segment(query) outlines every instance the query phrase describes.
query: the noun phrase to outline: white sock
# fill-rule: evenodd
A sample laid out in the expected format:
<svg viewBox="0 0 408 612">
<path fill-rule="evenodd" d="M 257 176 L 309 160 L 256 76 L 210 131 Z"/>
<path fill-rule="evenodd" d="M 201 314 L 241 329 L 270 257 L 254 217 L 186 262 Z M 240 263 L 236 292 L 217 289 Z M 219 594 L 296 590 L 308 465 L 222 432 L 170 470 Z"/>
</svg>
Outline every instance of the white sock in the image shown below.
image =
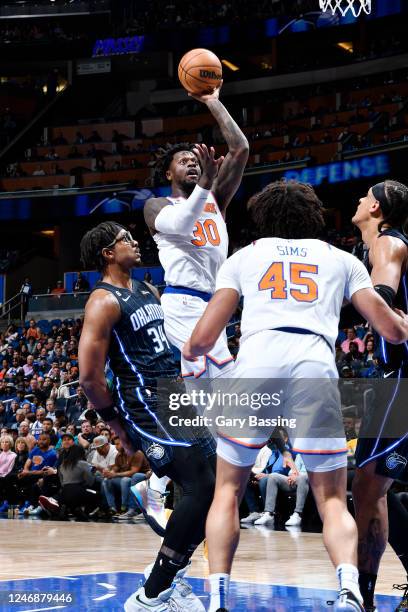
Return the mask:
<svg viewBox="0 0 408 612">
<path fill-rule="evenodd" d="M 157 477 L 153 472 L 149 480 L 150 488 L 162 494 L 164 494 L 166 490 L 166 486 L 170 479 L 166 476 L 164 476 L 161 478 Z"/>
<path fill-rule="evenodd" d="M 364 602 L 360 592 L 359 583 L 359 573 L 357 567 L 351 564 L 344 563 L 337 566 L 336 571 L 337 576 L 339 581 L 340 590 L 345 589 L 350 590 L 361 603 Z"/>
<path fill-rule="evenodd" d="M 229 586 L 230 578 L 230 574 L 221 573 L 217 573 L 209 575 L 210 589 L 210 606 L 208 612 L 216 612 L 220 608 L 227 608 Z"/>
</svg>

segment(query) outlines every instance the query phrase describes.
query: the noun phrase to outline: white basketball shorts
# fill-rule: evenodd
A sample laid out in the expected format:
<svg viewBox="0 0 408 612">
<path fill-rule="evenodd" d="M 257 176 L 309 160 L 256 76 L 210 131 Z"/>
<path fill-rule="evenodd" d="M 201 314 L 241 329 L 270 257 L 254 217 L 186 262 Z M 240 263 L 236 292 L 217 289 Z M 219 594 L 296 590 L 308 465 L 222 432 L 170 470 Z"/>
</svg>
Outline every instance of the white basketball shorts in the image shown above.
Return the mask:
<svg viewBox="0 0 408 612">
<path fill-rule="evenodd" d="M 275 418 L 288 432 L 293 451 L 301 453 L 305 466 L 309 471 L 324 472 L 347 466 L 347 450 L 342 419 L 340 397 L 337 385 L 338 375 L 333 353 L 325 340 L 317 335 L 265 330 L 249 337 L 242 342 L 232 375 L 236 380 L 230 389 L 237 390 L 240 398 L 246 389 L 250 395 L 258 390 L 258 397 L 264 393 L 278 397 L 278 404 L 273 408 L 270 403 L 266 408 L 257 406 L 257 410 L 237 405 L 223 413 L 230 417 L 250 415 L 254 424 L 249 428 L 244 428 L 242 438 L 235 429 L 231 429 L 231 419 L 217 428 L 218 439 L 217 454 L 229 463 L 239 466 L 253 465 L 260 448 L 266 444 L 273 428 L 269 430 L 263 426 L 269 417 Z"/>
<path fill-rule="evenodd" d="M 206 309 L 207 303 L 199 297 L 185 294 L 165 293 L 161 297 L 161 303 L 164 313 L 164 323 L 166 335 L 171 343 L 181 351 L 185 343 L 190 337 L 198 321 Z M 229 351 L 225 331 L 218 339 L 210 353 L 200 357 L 194 362 L 187 361 L 181 355 L 181 369 L 183 378 L 214 378 L 232 376 L 232 370 L 235 362 Z"/>
</svg>

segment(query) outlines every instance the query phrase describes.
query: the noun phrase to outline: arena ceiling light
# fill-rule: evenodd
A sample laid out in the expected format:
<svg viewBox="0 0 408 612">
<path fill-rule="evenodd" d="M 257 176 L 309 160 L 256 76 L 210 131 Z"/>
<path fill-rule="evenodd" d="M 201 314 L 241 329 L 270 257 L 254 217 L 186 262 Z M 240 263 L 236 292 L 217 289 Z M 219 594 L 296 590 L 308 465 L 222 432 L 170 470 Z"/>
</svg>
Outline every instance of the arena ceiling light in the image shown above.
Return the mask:
<svg viewBox="0 0 408 612">
<path fill-rule="evenodd" d="M 224 65 L 228 68 L 233 71 L 238 71 L 240 68 L 236 65 L 229 61 L 225 59 L 222 59 L 221 62 Z"/>
</svg>

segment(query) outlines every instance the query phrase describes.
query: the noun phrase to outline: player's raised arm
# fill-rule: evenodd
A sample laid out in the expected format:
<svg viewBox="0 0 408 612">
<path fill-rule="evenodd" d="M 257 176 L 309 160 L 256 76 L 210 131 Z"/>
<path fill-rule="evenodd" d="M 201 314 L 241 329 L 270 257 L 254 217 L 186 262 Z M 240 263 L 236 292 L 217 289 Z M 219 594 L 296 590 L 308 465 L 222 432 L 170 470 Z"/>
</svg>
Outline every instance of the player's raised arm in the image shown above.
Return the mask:
<svg viewBox="0 0 408 612">
<path fill-rule="evenodd" d="M 190 96 L 205 104 L 217 122 L 228 146 L 228 152 L 221 167 L 217 178 L 212 188 L 215 197 L 220 210 L 224 211 L 234 196 L 240 185 L 249 154 L 249 147 L 247 139 L 245 135 L 231 116 L 219 99 L 219 95 L 220 87 L 210 94 L 198 95 L 190 95 Z"/>
<path fill-rule="evenodd" d="M 391 309 L 380 295 L 373 289 L 368 288 L 360 290 L 353 294 L 352 299 L 352 303 L 357 310 L 374 328 L 386 341 L 395 344 L 399 344 L 408 340 L 408 316 L 398 310 L 398 314 Z"/>
<path fill-rule="evenodd" d="M 218 338 L 225 328 L 235 311 L 238 305 L 240 297 L 238 292 L 234 289 L 219 289 L 210 301 L 203 315 L 197 324 L 190 338 L 185 345 L 183 349 L 183 354 L 186 359 L 191 360 L 198 356 L 206 354 L 212 349 Z"/>
<path fill-rule="evenodd" d="M 87 397 L 98 412 L 104 408 L 112 405 L 113 401 L 106 384 L 105 371 L 105 365 L 109 347 L 112 329 L 120 317 L 120 308 L 115 298 L 104 290 L 96 290 L 89 299 L 85 309 L 85 317 L 79 345 L 80 383 Z M 101 316 L 102 311 L 104 316 Z"/>
</svg>

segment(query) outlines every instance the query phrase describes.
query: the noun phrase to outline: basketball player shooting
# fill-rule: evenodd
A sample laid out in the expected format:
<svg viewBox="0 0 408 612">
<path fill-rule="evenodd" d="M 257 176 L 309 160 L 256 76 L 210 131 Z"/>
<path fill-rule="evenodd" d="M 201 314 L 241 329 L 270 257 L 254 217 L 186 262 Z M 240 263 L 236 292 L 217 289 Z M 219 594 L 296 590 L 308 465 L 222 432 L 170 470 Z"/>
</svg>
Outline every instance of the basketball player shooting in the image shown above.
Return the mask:
<svg viewBox="0 0 408 612">
<path fill-rule="evenodd" d="M 197 100 L 205 104 L 216 120 L 228 146 L 228 152 L 224 160 L 215 161 L 213 149 L 202 145 L 179 144 L 162 149 L 154 171 L 154 185 L 171 184 L 171 196 L 167 198 L 152 198 L 145 203 L 144 214 L 146 222 L 159 250 L 159 259 L 165 271 L 165 288 L 161 302 L 164 313 L 166 334 L 171 343 L 181 351 L 214 292 L 216 275 L 228 252 L 228 237 L 225 219 L 227 208 L 240 184 L 248 157 L 248 141 L 219 99 L 219 88 L 212 93 L 192 96 Z M 181 366 L 183 378 L 227 376 L 234 363 L 228 348 L 226 335 L 224 331 L 209 353 L 201 356 L 197 361 L 191 362 L 182 357 Z"/>
<path fill-rule="evenodd" d="M 283 417 L 289 409 L 301 428 L 301 437 L 293 439 L 293 450 L 301 453 L 323 525 L 323 540 L 338 577 L 341 590 L 333 610 L 347 612 L 364 612 L 363 601 L 359 588 L 357 564 L 357 527 L 346 506 L 347 450 L 337 385 L 329 384 L 338 377 L 334 356 L 334 348 L 343 298 L 351 300 L 355 308 L 391 343 L 403 343 L 408 337 L 408 316 L 394 312 L 373 288 L 368 272 L 357 258 L 317 239 L 324 227 L 321 203 L 311 187 L 300 183 L 281 182 L 271 184 L 249 201 L 249 208 L 261 239 L 240 250 L 225 262 L 218 273 L 216 292 L 182 352 L 188 361 L 209 351 L 234 312 L 242 295 L 244 299 L 241 345 L 232 378 L 256 382 L 258 378 L 285 386 Z M 232 438 L 228 430 L 218 430 L 216 492 L 208 517 L 206 533 L 209 553 L 211 596 L 210 612 L 226 610 L 230 572 L 239 537 L 239 505 L 258 451 L 267 441 L 265 429 L 256 431 L 256 426 L 251 438 Z M 330 423 L 331 437 L 316 437 L 325 422 Z M 306 385 L 302 380 L 314 379 Z"/>
<path fill-rule="evenodd" d="M 407 345 L 394 346 L 387 343 L 386 339 L 376 335 L 376 345 L 379 350 L 379 362 L 384 378 L 391 380 L 384 388 L 385 396 L 364 416 L 360 434 L 370 430 L 375 437 L 365 435 L 359 439 L 356 450 L 356 473 L 353 483 L 353 498 L 356 510 L 356 518 L 359 534 L 359 554 L 360 586 L 366 608 L 370 612 L 375 611 L 374 592 L 379 566 L 388 538 L 408 574 L 408 535 L 404 526 L 404 520 L 398 517 L 389 537 L 388 529 L 387 492 L 394 480 L 408 482 L 408 438 L 407 397 L 400 378 L 408 378 L 408 352 Z M 366 264 L 376 291 L 389 306 L 408 311 L 407 275 L 408 263 L 408 187 L 395 181 L 387 180 L 371 187 L 366 196 L 360 199 L 358 207 L 352 221 L 362 231 L 362 239 L 368 250 L 366 254 Z M 400 437 L 391 437 L 385 433 L 391 428 L 400 432 Z M 397 610 L 407 610 L 407 604 L 401 603 Z"/>
<path fill-rule="evenodd" d="M 131 452 L 138 449 L 143 451 L 157 476 L 170 478 L 182 488 L 183 496 L 168 521 L 159 553 L 144 585 L 125 602 L 126 612 L 181 610 L 204 612 L 204 607 L 184 579 L 191 555 L 204 538 L 206 517 L 213 497 L 215 478 L 215 442 L 209 431 L 203 426 L 200 430 L 200 440 L 190 428 L 177 427 L 170 430 L 168 417 L 170 413 L 167 401 L 161 409 L 157 379 L 175 382 L 178 372 L 171 348 L 163 330 L 163 314 L 156 289 L 146 283 L 131 280 L 131 269 L 141 261 L 137 243 L 125 228 L 113 222 L 104 222 L 88 232 L 81 241 L 81 257 L 85 267 L 97 268 L 102 274 L 102 281 L 95 286 L 86 305 L 84 323 L 79 348 L 79 357 L 82 387 L 98 413 L 120 437 L 124 447 Z M 114 376 L 113 393 L 109 391 L 105 377 L 105 366 L 107 359 Z"/>
</svg>

